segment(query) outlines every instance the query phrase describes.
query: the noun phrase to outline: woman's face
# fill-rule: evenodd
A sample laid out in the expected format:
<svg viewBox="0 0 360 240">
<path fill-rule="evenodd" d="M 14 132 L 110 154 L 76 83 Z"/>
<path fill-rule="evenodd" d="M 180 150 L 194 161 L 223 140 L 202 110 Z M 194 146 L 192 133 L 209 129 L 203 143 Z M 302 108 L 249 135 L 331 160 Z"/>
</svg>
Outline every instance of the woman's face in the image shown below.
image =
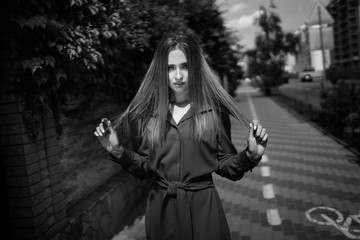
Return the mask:
<svg viewBox="0 0 360 240">
<path fill-rule="evenodd" d="M 169 82 L 169 86 L 175 95 L 187 94 L 188 92 L 188 67 L 187 60 L 185 55 L 181 50 L 177 49 L 170 51 L 169 55 L 168 56 L 168 66 Z"/>
</svg>

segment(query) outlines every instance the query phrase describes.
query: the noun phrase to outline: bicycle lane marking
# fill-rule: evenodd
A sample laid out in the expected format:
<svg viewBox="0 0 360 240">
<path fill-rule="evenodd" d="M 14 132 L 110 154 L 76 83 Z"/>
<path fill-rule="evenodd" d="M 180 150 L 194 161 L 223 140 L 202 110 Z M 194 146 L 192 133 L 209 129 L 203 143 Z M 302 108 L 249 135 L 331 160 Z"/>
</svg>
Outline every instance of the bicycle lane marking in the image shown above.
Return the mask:
<svg viewBox="0 0 360 240">
<path fill-rule="evenodd" d="M 269 225 L 273 226 L 280 225 L 282 221 L 281 220 L 280 215 L 278 209 L 274 208 L 276 209 L 268 209 L 266 210 L 266 214 Z M 263 185 L 263 195 L 264 199 L 274 199 L 275 197 L 275 192 L 274 187 L 272 183 L 270 183 Z M 251 94 L 247 94 L 247 98 L 249 106 L 249 107 L 252 117 L 253 120 L 259 121 L 254 104 L 250 95 Z M 270 167 L 265 165 L 260 167 L 262 177 L 267 177 L 271 176 Z M 261 161 L 262 164 L 265 164 L 269 162 L 269 158 L 268 156 L 264 154 Z"/>
<path fill-rule="evenodd" d="M 342 213 L 336 209 L 324 206 L 318 206 L 320 207 L 315 207 L 308 210 L 305 214 L 309 221 L 321 225 L 330 226 L 334 227 L 344 234 L 347 238 L 352 239 L 360 239 L 360 210 L 357 215 L 355 214 L 349 214 L 345 220 Z M 311 216 L 315 211 L 319 210 L 322 212 L 317 216 L 321 216 L 322 219 L 317 219 Z M 326 211 L 332 215 L 329 215 L 333 217 L 336 215 L 336 220 L 323 213 Z M 354 220 L 355 224 L 351 224 Z"/>
<path fill-rule="evenodd" d="M 271 199 L 275 198 L 275 193 L 274 189 L 273 184 L 269 183 L 271 184 L 267 184 L 263 185 L 263 197 L 266 199 Z"/>
<path fill-rule="evenodd" d="M 268 223 L 273 226 L 280 225 L 281 225 L 281 221 L 282 223 L 278 209 L 267 209 L 266 215 L 267 214 Z"/>
<path fill-rule="evenodd" d="M 247 94 L 248 104 L 249 102 L 249 107 L 252 118 L 252 119 L 257 121 L 259 120 L 256 112 L 254 104 L 250 95 L 251 94 Z"/>
<path fill-rule="evenodd" d="M 259 169 L 261 169 L 261 174 L 263 177 L 267 177 L 271 176 L 270 169 L 270 167 L 268 166 L 263 166 Z"/>
</svg>

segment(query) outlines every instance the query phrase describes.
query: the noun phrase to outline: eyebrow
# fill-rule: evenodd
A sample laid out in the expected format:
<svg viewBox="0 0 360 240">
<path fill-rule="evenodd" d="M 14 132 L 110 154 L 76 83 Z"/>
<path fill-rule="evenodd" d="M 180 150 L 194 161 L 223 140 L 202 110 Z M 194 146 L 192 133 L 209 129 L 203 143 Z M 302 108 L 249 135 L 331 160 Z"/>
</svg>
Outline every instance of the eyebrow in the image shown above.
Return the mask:
<svg viewBox="0 0 360 240">
<path fill-rule="evenodd" d="M 188 64 L 188 62 L 182 62 L 184 63 L 180 63 L 180 65 Z M 168 66 L 174 66 L 176 64 L 168 64 Z"/>
</svg>

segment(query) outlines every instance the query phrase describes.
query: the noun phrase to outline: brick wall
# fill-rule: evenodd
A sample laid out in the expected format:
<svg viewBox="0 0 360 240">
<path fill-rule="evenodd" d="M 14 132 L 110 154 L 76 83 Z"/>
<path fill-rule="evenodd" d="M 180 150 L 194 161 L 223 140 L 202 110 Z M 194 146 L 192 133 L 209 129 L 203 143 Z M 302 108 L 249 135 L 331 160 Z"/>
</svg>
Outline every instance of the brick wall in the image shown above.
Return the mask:
<svg viewBox="0 0 360 240">
<path fill-rule="evenodd" d="M 0 135 L 2 136 L 3 129 L 3 125 L 9 122 L 17 122 L 20 115 L 16 113 L 14 114 L 2 114 L 1 112 L 9 112 L 4 109 L 8 107 L 6 106 L 13 103 L 15 99 L 14 95 L 9 93 L 12 89 L 11 84 L 4 79 L 9 79 L 11 64 L 9 60 L 14 58 L 14 56 L 9 56 L 5 57 L 5 51 L 10 48 L 10 41 L 2 36 L 0 36 Z M 6 239 L 5 237 L 11 235 L 11 229 L 10 214 L 9 203 L 7 195 L 7 185 L 5 177 L 1 177 L 1 186 L 2 191 L 1 198 L 2 202 L 1 207 L 1 213 L 2 221 L 4 224 L 0 230 L 1 234 L 1 239 Z M 3 155 L 1 153 L 0 167 L 1 165 L 1 176 L 5 176 L 5 165 Z M 1 137 L 0 140 L 0 149 L 2 153 L 4 149 L 3 143 L 6 140 Z M 5 48 L 3 47 L 6 42 L 8 46 Z M 6 105 L 3 107 L 1 106 Z"/>
<path fill-rule="evenodd" d="M 65 198 L 68 208 L 80 201 L 97 188 L 105 181 L 122 168 L 117 164 L 108 160 L 108 153 L 101 147 L 93 133 L 101 118 L 105 117 L 109 118 L 113 117 L 117 114 L 120 114 L 124 107 L 103 95 L 101 96 L 96 96 L 91 105 L 83 114 L 76 113 L 71 115 L 61 114 L 61 123 L 63 127 L 63 132 L 59 140 L 59 151 L 60 163 L 62 167 L 62 175 Z M 68 100 L 68 110 L 77 106 L 79 101 L 75 98 Z"/>
<path fill-rule="evenodd" d="M 0 72 L 1 76 L 0 81 L 0 112 L 1 136 L 0 141 L 1 145 L 2 175 L 6 188 L 6 198 L 8 203 L 9 215 L 10 219 L 8 219 L 12 234 L 14 239 L 48 239 L 65 226 L 66 220 L 65 200 L 62 187 L 61 176 L 61 167 L 58 155 L 58 149 L 53 119 L 51 111 L 45 118 L 43 130 L 37 139 L 30 139 L 22 117 L 24 109 L 23 103 L 19 99 L 13 88 L 13 82 L 10 77 L 13 70 L 13 62 L 15 57 L 14 48 L 14 41 L 6 36 L 1 36 Z"/>
</svg>

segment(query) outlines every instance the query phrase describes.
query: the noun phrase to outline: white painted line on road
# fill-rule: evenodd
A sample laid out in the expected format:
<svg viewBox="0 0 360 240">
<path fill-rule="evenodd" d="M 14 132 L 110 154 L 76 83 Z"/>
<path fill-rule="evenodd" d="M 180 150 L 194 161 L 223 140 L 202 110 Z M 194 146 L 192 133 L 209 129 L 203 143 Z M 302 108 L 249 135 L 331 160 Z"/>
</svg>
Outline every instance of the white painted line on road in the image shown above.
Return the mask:
<svg viewBox="0 0 360 240">
<path fill-rule="evenodd" d="M 267 215 L 267 219 L 270 225 L 274 226 L 279 225 L 281 224 L 281 220 L 278 209 L 268 209 L 266 213 Z M 275 193 L 274 189 L 273 184 L 270 183 L 263 186 L 263 195 L 265 199 L 271 199 L 275 198 Z M 250 110 L 252 117 L 253 120 L 259 121 L 254 104 L 250 95 L 251 94 L 247 94 L 248 101 Z M 262 166 L 261 169 L 261 175 L 264 177 L 268 177 L 271 175 L 270 172 L 270 167 L 268 166 Z M 267 155 L 263 155 L 262 158 L 261 162 L 266 164 L 269 160 L 269 159 Z"/>
<path fill-rule="evenodd" d="M 269 224 L 273 226 L 279 225 L 281 224 L 281 220 L 278 209 L 268 209 L 267 212 L 267 219 Z"/>
<path fill-rule="evenodd" d="M 267 163 L 269 160 L 268 156 L 264 154 L 262 157 L 261 162 L 263 163 Z"/>
<path fill-rule="evenodd" d="M 270 167 L 268 166 L 262 166 L 261 169 L 261 173 L 263 177 L 269 177 L 270 175 Z"/>
<path fill-rule="evenodd" d="M 275 198 L 275 193 L 274 189 L 273 184 L 270 183 L 270 184 L 263 185 L 263 195 L 265 199 L 271 199 Z"/>
<path fill-rule="evenodd" d="M 257 121 L 259 120 L 254 106 L 252 99 L 250 95 L 251 94 L 247 94 L 248 101 L 250 110 L 252 117 L 252 119 Z"/>
</svg>

